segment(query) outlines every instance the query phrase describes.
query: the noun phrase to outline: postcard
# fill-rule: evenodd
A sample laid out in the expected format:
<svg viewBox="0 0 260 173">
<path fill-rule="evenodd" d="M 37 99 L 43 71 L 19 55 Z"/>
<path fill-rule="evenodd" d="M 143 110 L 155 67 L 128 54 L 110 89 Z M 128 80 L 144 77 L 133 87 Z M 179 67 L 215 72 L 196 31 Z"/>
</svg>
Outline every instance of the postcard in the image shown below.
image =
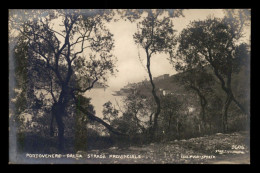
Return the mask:
<svg viewBox="0 0 260 173">
<path fill-rule="evenodd" d="M 9 164 L 250 164 L 250 67 L 251 35 L 251 9 L 40 9 L 9 9 L 8 29 L 9 45 Z"/>
</svg>

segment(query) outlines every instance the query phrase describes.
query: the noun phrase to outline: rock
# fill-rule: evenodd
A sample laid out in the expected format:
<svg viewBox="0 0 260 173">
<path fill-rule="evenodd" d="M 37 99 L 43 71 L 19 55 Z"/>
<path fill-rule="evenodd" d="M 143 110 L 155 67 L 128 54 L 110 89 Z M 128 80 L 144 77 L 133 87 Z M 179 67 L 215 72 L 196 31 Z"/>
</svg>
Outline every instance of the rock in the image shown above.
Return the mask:
<svg viewBox="0 0 260 173">
<path fill-rule="evenodd" d="M 129 150 L 140 151 L 142 150 L 142 147 L 136 147 L 132 146 L 128 148 Z"/>
<path fill-rule="evenodd" d="M 221 133 L 216 133 L 216 135 L 224 135 Z"/>
<path fill-rule="evenodd" d="M 117 147 L 113 147 L 109 148 L 109 150 L 117 150 L 119 148 Z"/>
<path fill-rule="evenodd" d="M 91 153 L 99 153 L 101 151 L 99 150 L 90 150 Z"/>
<path fill-rule="evenodd" d="M 167 143 L 172 144 L 178 141 L 176 140 L 172 141 L 170 141 Z"/>
<path fill-rule="evenodd" d="M 86 152 L 84 151 L 79 151 L 81 150 L 77 151 L 76 155 L 77 154 L 86 154 Z"/>
</svg>

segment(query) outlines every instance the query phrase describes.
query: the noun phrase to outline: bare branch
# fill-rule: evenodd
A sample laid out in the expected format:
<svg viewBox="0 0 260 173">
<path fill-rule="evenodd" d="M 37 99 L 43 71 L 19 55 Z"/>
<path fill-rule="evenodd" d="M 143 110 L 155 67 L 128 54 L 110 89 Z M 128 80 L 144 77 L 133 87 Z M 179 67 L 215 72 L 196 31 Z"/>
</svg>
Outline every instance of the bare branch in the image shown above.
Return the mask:
<svg viewBox="0 0 260 173">
<path fill-rule="evenodd" d="M 81 45 L 81 50 L 75 53 L 74 54 L 74 55 L 71 61 L 73 61 L 77 56 L 79 54 L 83 52 L 83 50 L 91 46 L 82 47 L 84 46 L 85 38 L 88 38 L 90 35 L 93 29 L 93 27 L 91 27 L 91 28 L 87 36 L 86 37 L 87 31 L 82 35 L 83 36 L 78 38 L 76 42 L 75 42 L 70 45 L 73 45 L 77 43 L 81 43 L 79 42 L 83 43 Z M 81 38 L 82 38 L 82 40 L 78 42 L 78 39 Z"/>
<path fill-rule="evenodd" d="M 115 97 L 115 101 L 121 113 L 124 113 L 121 108 L 117 100 L 116 99 Z"/>
<path fill-rule="evenodd" d="M 78 88 L 73 90 L 80 92 L 86 92 L 86 91 L 91 89 L 91 87 L 92 89 L 94 85 L 98 80 L 97 76 L 96 78 L 92 83 L 90 86 L 85 89 L 80 89 Z"/>
<path fill-rule="evenodd" d="M 52 79 L 50 79 L 50 85 L 51 89 L 50 92 L 55 103 L 57 103 L 57 102 L 53 93 L 52 84 Z"/>
<path fill-rule="evenodd" d="M 77 108 L 83 113 L 87 115 L 87 116 L 90 120 L 95 121 L 101 124 L 106 127 L 109 131 L 117 135 L 126 136 L 130 136 L 127 134 L 125 134 L 118 131 L 101 119 L 99 117 L 95 116 L 95 114 L 86 109 L 81 106 L 80 105 L 76 104 Z M 73 95 L 74 100 L 77 104 L 79 102 L 78 101 L 74 94 Z"/>
</svg>

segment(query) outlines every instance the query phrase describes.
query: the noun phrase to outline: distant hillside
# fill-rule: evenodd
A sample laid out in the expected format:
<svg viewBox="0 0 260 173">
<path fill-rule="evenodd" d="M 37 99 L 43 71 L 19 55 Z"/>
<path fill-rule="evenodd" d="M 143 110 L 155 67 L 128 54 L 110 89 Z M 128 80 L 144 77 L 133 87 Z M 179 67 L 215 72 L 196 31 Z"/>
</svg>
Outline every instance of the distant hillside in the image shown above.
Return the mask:
<svg viewBox="0 0 260 173">
<path fill-rule="evenodd" d="M 160 76 L 154 77 L 153 80 L 155 84 L 158 95 L 163 95 L 170 94 L 179 95 L 194 96 L 194 93 L 191 92 L 186 90 L 184 86 L 180 83 L 178 82 L 177 78 L 183 76 L 185 72 L 181 73 L 178 73 L 174 75 L 170 76 L 169 74 L 165 74 Z M 232 86 L 233 92 L 235 96 L 243 105 L 249 109 L 250 95 L 250 74 L 249 65 L 247 68 L 243 68 L 238 74 L 233 74 L 232 79 Z M 131 88 L 134 88 L 139 90 L 142 91 L 142 94 L 147 95 L 151 95 L 151 88 L 152 90 L 151 84 L 149 80 L 145 80 L 137 83 L 130 83 L 119 90 L 119 91 L 115 92 L 115 95 L 122 95 L 120 96 L 126 95 L 131 93 Z M 213 87 L 214 92 L 219 98 L 223 99 L 225 98 L 225 94 L 221 87 L 219 80 L 215 75 L 213 71 L 210 66 L 206 66 L 208 67 L 205 67 L 207 71 L 213 75 L 215 79 L 215 83 Z"/>
</svg>

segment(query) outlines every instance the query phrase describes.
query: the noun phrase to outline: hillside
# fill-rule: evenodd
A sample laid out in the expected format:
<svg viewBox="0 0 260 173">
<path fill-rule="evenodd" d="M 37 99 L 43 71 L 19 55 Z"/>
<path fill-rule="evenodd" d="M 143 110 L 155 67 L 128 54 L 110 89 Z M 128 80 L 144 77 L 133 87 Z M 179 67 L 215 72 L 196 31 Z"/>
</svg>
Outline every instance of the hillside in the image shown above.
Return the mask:
<svg viewBox="0 0 260 173">
<path fill-rule="evenodd" d="M 174 75 L 162 78 L 166 75 L 164 75 L 158 76 L 153 78 L 154 84 L 155 84 L 158 95 L 168 94 L 171 93 L 177 96 L 181 95 L 182 96 L 190 97 L 195 98 L 193 97 L 197 95 L 193 93 L 195 92 L 188 91 L 180 82 L 179 83 L 177 78 L 181 78 L 184 74 L 184 72 L 182 73 L 178 73 Z M 244 68 L 237 74 L 233 74 L 231 84 L 233 91 L 233 93 L 237 99 L 238 100 L 243 104 L 246 109 L 249 109 L 250 95 L 250 74 L 249 67 L 246 68 L 248 69 Z M 150 81 L 146 80 L 138 83 L 130 83 L 119 91 L 116 92 L 116 95 L 126 95 L 130 93 L 131 93 L 130 88 L 135 88 L 141 91 L 143 95 L 151 96 L 151 86 Z M 205 67 L 206 71 L 214 76 L 215 83 L 212 88 L 212 89 L 214 93 L 218 98 L 223 99 L 225 98 L 225 92 L 222 90 L 221 85 L 219 80 L 215 75 L 210 66 Z"/>
</svg>

